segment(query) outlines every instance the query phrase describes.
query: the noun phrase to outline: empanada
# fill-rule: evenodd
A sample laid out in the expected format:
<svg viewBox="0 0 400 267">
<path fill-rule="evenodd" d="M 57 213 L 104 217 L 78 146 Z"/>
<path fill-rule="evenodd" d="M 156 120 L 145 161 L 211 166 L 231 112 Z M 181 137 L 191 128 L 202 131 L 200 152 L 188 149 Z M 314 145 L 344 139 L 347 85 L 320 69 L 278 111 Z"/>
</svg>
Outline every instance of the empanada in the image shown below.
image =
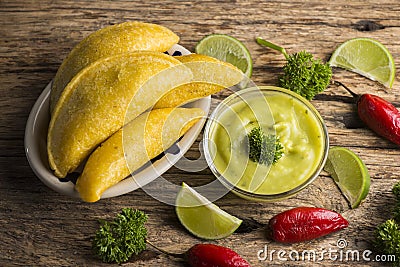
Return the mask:
<svg viewBox="0 0 400 267">
<path fill-rule="evenodd" d="M 155 51 L 162 52 L 166 51 L 179 41 L 179 37 L 166 27 L 154 24 L 135 21 L 133 22 L 127 22 L 106 27 L 99 30 L 89 35 L 74 47 L 58 69 L 52 87 L 50 97 L 50 111 L 52 113 L 59 98 L 62 92 L 67 85 L 78 72 L 87 66 L 101 58 L 124 53 L 140 50 Z"/>
<path fill-rule="evenodd" d="M 49 125 L 47 145 L 50 167 L 54 170 L 57 177 L 63 178 L 70 172 L 74 171 L 96 146 L 105 140 L 130 120 L 136 117 L 154 105 L 161 96 L 176 86 L 191 80 L 192 74 L 190 70 L 173 57 L 160 52 L 138 51 L 100 59 L 86 67 L 76 75 L 64 90 L 55 108 Z"/>
<path fill-rule="evenodd" d="M 158 109 L 147 112 L 139 116 L 114 134 L 97 148 L 90 156 L 81 175 L 78 179 L 75 187 L 84 201 L 91 202 L 99 200 L 103 192 L 108 188 L 117 183 L 142 166 L 147 162 L 169 148 L 177 140 L 204 115 L 204 110 L 197 108 L 166 108 L 164 109 Z"/>
<path fill-rule="evenodd" d="M 208 56 L 196 54 L 188 54 L 190 55 L 179 56 L 175 57 L 192 70 L 194 76 L 192 81 L 189 83 L 180 85 L 167 93 L 154 105 L 153 109 L 180 106 L 187 103 L 210 95 L 218 92 L 224 89 L 240 83 L 244 76 L 243 72 L 231 64 Z"/>
</svg>

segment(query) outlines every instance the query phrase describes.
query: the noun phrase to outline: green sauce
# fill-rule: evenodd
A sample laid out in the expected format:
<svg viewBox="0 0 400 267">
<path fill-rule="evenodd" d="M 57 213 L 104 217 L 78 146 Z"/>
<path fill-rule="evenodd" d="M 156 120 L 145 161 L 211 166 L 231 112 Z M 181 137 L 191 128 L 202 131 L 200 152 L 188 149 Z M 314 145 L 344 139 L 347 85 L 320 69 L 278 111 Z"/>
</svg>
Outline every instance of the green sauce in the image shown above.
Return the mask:
<svg viewBox="0 0 400 267">
<path fill-rule="evenodd" d="M 276 194 L 286 192 L 303 184 L 318 168 L 323 157 L 325 144 L 325 136 L 320 122 L 311 109 L 293 96 L 278 92 L 270 92 L 264 97 L 260 93 L 258 97 L 248 98 L 244 101 L 236 102 L 220 114 L 218 118 L 218 123 L 214 123 L 210 130 L 210 138 L 215 145 L 210 145 L 210 152 L 214 160 L 215 167 L 224 178 L 240 189 L 258 194 Z M 278 135 L 283 148 L 284 154 L 275 164 L 268 166 L 256 163 L 248 158 L 247 135 L 250 130 L 260 125 L 266 133 Z M 267 110 L 269 105 L 271 111 Z"/>
</svg>

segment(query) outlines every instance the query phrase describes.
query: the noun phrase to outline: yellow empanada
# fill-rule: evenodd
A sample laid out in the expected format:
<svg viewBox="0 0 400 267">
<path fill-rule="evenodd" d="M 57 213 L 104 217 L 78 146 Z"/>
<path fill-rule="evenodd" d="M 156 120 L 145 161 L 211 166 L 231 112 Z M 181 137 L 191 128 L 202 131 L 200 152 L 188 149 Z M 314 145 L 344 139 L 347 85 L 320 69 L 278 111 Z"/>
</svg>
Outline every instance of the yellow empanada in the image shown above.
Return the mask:
<svg viewBox="0 0 400 267">
<path fill-rule="evenodd" d="M 191 82 L 177 87 L 167 93 L 155 104 L 154 108 L 176 107 L 200 98 L 205 97 L 237 84 L 243 79 L 244 75 L 241 71 L 231 64 L 208 56 L 196 54 L 188 54 L 190 55 L 179 56 L 175 57 L 192 70 L 194 76 Z"/>
<path fill-rule="evenodd" d="M 157 156 L 168 148 L 204 115 L 204 111 L 197 108 L 167 108 L 163 109 L 158 109 L 147 112 L 139 116 L 114 134 L 97 148 L 90 156 L 81 175 L 78 179 L 76 185 L 76 189 L 84 201 L 93 202 L 99 200 L 103 192 L 108 188 L 117 183 L 142 166 L 151 159 Z"/>
<path fill-rule="evenodd" d="M 91 34 L 77 44 L 65 59 L 59 69 L 55 77 L 50 96 L 50 109 L 52 113 L 57 102 L 62 92 L 66 86 L 80 70 L 101 58 L 123 53 L 139 50 L 143 50 L 163 52 L 167 50 L 179 41 L 179 37 L 170 30 L 163 26 L 135 21 L 136 22 L 127 22 L 103 28 Z"/>
<path fill-rule="evenodd" d="M 76 75 L 64 90 L 55 108 L 49 125 L 47 145 L 50 166 L 58 177 L 65 177 L 67 173 L 74 171 L 89 154 L 98 145 L 128 122 L 155 104 L 161 96 L 173 88 L 192 79 L 192 72 L 179 61 L 171 56 L 158 52 L 138 51 L 100 59 L 86 67 Z M 125 114 L 129 118 L 125 122 Z"/>
</svg>

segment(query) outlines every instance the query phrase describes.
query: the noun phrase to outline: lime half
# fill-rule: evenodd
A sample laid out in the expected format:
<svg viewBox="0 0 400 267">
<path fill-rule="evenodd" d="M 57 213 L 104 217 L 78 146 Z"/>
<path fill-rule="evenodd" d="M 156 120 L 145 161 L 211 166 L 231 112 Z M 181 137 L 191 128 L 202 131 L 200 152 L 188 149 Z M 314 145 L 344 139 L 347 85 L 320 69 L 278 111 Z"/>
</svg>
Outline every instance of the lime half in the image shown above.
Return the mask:
<svg viewBox="0 0 400 267">
<path fill-rule="evenodd" d="M 348 149 L 341 147 L 331 147 L 329 150 L 328 157 L 324 169 L 326 171 L 330 174 L 343 194 L 349 202 L 352 208 L 357 208 L 366 197 L 369 191 L 370 183 L 370 176 L 365 165 L 359 157 L 355 153 Z"/>
<path fill-rule="evenodd" d="M 230 63 L 235 66 L 243 72 L 247 77 L 251 77 L 252 73 L 252 61 L 251 56 L 249 51 L 244 44 L 235 38 L 228 35 L 220 34 L 212 34 L 205 37 L 199 41 L 195 48 L 196 53 L 210 56 L 226 62 Z"/>
<path fill-rule="evenodd" d="M 239 227 L 242 222 L 243 221 L 227 213 L 211 202 L 186 184 L 183 182 L 182 187 L 177 196 L 176 201 L 176 213 L 182 225 L 190 232 L 197 237 L 205 239 L 218 239 L 226 237 L 230 235 Z"/>
<path fill-rule="evenodd" d="M 376 80 L 391 89 L 395 78 L 395 65 L 392 56 L 385 46 L 376 40 L 368 38 L 355 38 L 347 41 L 340 45 L 333 53 L 329 61 L 330 66 L 340 67 L 360 74 L 372 80 Z"/>
</svg>

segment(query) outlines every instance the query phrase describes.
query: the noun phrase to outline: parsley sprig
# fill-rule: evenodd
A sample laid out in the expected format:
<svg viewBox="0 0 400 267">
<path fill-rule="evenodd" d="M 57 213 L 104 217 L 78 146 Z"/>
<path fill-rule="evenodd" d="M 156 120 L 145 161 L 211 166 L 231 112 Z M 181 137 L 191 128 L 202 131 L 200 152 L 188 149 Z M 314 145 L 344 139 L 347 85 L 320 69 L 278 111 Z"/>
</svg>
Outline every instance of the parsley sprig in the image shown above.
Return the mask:
<svg viewBox="0 0 400 267">
<path fill-rule="evenodd" d="M 258 44 L 271 48 L 280 52 L 284 55 L 287 61 L 283 68 L 284 74 L 279 77 L 279 86 L 295 92 L 309 100 L 313 99 L 315 95 L 325 90 L 330 83 L 332 75 L 332 70 L 328 63 L 323 63 L 318 59 L 314 59 L 311 53 L 303 51 L 289 55 L 284 48 L 258 37 L 256 40 Z"/>
<path fill-rule="evenodd" d="M 393 186 L 392 192 L 396 199 L 396 205 L 393 214 L 392 218 L 387 220 L 376 228 L 375 234 L 375 238 L 374 243 L 376 248 L 383 253 L 387 255 L 392 255 L 395 257 L 392 263 L 393 266 L 400 266 L 400 181 Z"/>
<path fill-rule="evenodd" d="M 99 229 L 96 231 L 95 236 L 92 242 L 92 248 L 95 254 L 104 262 L 111 263 L 111 262 L 122 263 L 128 261 L 133 254 L 138 254 L 146 249 L 146 244 L 147 230 L 144 225 L 147 220 L 147 215 L 143 212 L 138 210 L 134 210 L 130 208 L 124 208 L 111 222 L 105 221 L 100 221 L 101 225 Z"/>
<path fill-rule="evenodd" d="M 260 164 L 269 165 L 274 164 L 282 157 L 283 153 L 283 147 L 279 139 L 276 135 L 266 135 L 260 127 L 255 127 L 250 131 L 248 135 L 249 151 L 249 157 L 251 160 Z"/>
</svg>

